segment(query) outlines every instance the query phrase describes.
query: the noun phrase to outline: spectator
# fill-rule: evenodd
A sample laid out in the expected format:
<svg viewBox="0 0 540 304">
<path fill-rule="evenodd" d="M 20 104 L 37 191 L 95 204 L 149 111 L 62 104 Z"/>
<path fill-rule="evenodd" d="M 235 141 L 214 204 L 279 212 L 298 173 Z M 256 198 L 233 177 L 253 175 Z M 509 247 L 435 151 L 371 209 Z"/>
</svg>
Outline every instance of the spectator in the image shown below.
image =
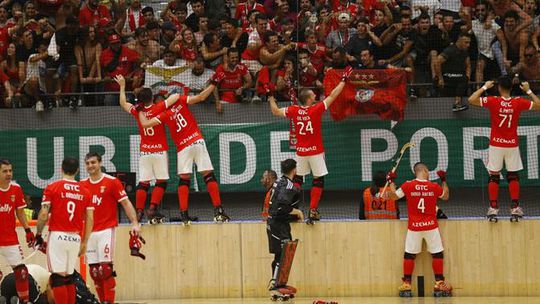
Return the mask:
<svg viewBox="0 0 540 304">
<path fill-rule="evenodd" d="M 7 76 L 9 84 L 9 90 L 5 89 L 6 93 L 12 93 L 13 96 L 7 95 L 10 99 L 17 96 L 13 94 L 18 94 L 20 98 L 20 89 L 24 80 L 24 73 L 20 73 L 19 65 L 16 58 L 16 47 L 14 43 L 9 43 L 7 50 L 7 56 L 3 57 L 5 58 L 1 63 L 1 69 L 3 73 Z M 6 105 L 11 102 L 14 107 L 18 106 L 18 101 L 14 100 L 6 100 Z"/>
<path fill-rule="evenodd" d="M 317 35 L 313 32 L 308 32 L 306 36 L 307 43 L 298 43 L 298 50 L 305 50 L 308 52 L 311 63 L 318 72 L 319 74 L 323 72 L 324 66 L 326 61 L 331 61 L 331 58 L 327 58 L 327 51 L 326 47 L 322 44 L 318 44 Z"/>
<path fill-rule="evenodd" d="M 277 98 L 280 100 L 285 100 L 290 101 L 297 96 L 296 90 L 297 86 L 298 74 L 298 69 L 295 63 L 296 59 L 293 55 L 288 55 L 284 57 L 284 58 L 280 68 L 277 72 L 277 77 L 276 86 L 277 94 L 282 98 Z"/>
<path fill-rule="evenodd" d="M 281 21 L 281 25 L 280 30 L 278 34 L 280 43 L 287 44 L 291 42 L 297 42 L 299 37 L 299 33 L 296 31 L 296 27 L 294 22 L 292 19 L 286 18 Z"/>
<path fill-rule="evenodd" d="M 358 68 L 361 69 L 385 69 L 394 66 L 380 62 L 376 61 L 374 56 L 369 48 L 365 48 L 367 49 L 362 49 L 360 52 L 360 64 Z"/>
<path fill-rule="evenodd" d="M 331 13 L 331 9 L 328 5 L 323 5 L 318 8 L 318 16 L 317 20 L 313 19 L 314 22 L 309 22 L 312 24 L 306 30 L 313 31 L 317 33 L 318 42 L 326 44 L 326 40 L 328 36 L 333 29 L 333 18 Z"/>
<path fill-rule="evenodd" d="M 336 47 L 332 52 L 332 60 L 331 67 L 335 69 L 343 69 L 348 66 L 346 49 L 343 47 Z"/>
<path fill-rule="evenodd" d="M 140 76 L 138 73 L 140 58 L 139 54 L 135 51 L 130 49 L 127 47 L 122 45 L 119 35 L 113 34 L 108 37 L 109 47 L 102 52 L 100 60 L 104 69 L 105 83 L 104 88 L 106 92 L 119 92 L 119 85 L 111 79 L 117 75 L 121 75 L 128 80 L 132 79 L 132 87 L 135 88 L 139 86 Z M 104 99 L 104 104 L 107 106 L 119 105 L 119 98 L 118 94 L 107 94 Z"/>
<path fill-rule="evenodd" d="M 435 32 L 436 28 L 431 26 L 431 19 L 429 15 L 423 12 L 417 19 L 416 32 L 414 39 L 413 49 L 416 56 L 415 61 L 414 59 L 415 73 L 414 78 L 417 83 L 428 83 L 432 82 L 431 69 L 430 70 L 431 62 L 430 56 L 431 48 L 431 41 Z M 419 91 L 420 96 L 424 96 L 427 94 L 425 88 L 421 87 L 420 86 Z"/>
<path fill-rule="evenodd" d="M 178 32 L 176 26 L 171 22 L 169 21 L 165 21 L 161 27 L 162 32 L 160 36 L 160 45 L 162 49 L 169 49 L 175 38 L 180 38 L 175 35 L 182 32 Z"/>
<path fill-rule="evenodd" d="M 172 17 L 170 20 L 175 26 L 177 30 L 177 31 L 181 32 L 188 27 L 186 24 L 187 16 L 188 14 L 187 7 L 184 3 L 180 3 L 174 12 L 173 11 Z"/>
<path fill-rule="evenodd" d="M 185 61 L 181 59 L 178 59 L 173 51 L 169 50 L 165 50 L 163 54 L 163 59 L 160 59 L 156 61 L 152 64 L 152 66 L 159 67 L 167 67 L 184 66 L 186 65 Z"/>
<path fill-rule="evenodd" d="M 209 20 L 208 16 L 203 14 L 204 15 L 199 16 L 198 25 L 199 30 L 198 31 L 194 33 L 197 44 L 197 46 L 201 44 L 206 34 L 209 33 Z"/>
<path fill-rule="evenodd" d="M 392 25 L 393 21 L 393 17 L 391 11 L 386 5 L 382 8 L 377 8 L 373 9 L 372 27 L 371 28 L 372 32 L 378 37 L 380 38 L 384 32 L 388 29 L 388 27 Z M 387 58 L 387 53 L 389 52 L 389 48 L 383 45 L 382 47 L 373 47 L 374 54 L 377 59 Z"/>
<path fill-rule="evenodd" d="M 427 14 L 430 18 L 434 18 L 433 17 L 438 10 L 439 12 L 440 6 L 440 2 L 437 0 L 411 0 L 410 5 L 411 3 L 412 11 L 412 15 L 411 17 L 413 20 L 416 19 L 423 13 Z"/>
<path fill-rule="evenodd" d="M 204 41 L 201 47 L 201 54 L 204 59 L 205 67 L 215 70 L 223 61 L 223 57 L 227 54 L 227 48 L 221 46 L 221 42 L 219 36 L 213 33 L 209 33 L 204 36 Z"/>
<path fill-rule="evenodd" d="M 34 31 L 38 28 L 37 15 L 37 11 L 36 11 L 34 3 L 30 1 L 29 1 L 24 4 L 24 28 L 29 30 Z"/>
<path fill-rule="evenodd" d="M 265 34 L 265 38 L 266 44 L 261 48 L 260 53 L 260 62 L 264 65 L 269 67 L 270 71 L 275 70 L 282 64 L 282 61 L 287 51 L 293 50 L 295 47 L 295 43 L 290 43 L 287 45 L 280 45 L 279 42 L 277 33 L 270 31 Z"/>
<path fill-rule="evenodd" d="M 352 28 L 349 28 L 350 22 L 350 16 L 346 13 L 340 13 L 338 17 L 338 29 L 333 31 L 327 36 L 326 41 L 326 47 L 333 50 L 338 47 L 344 47 L 348 42 L 351 37 L 356 33 L 356 29 Z"/>
<path fill-rule="evenodd" d="M 82 91 L 87 92 L 97 92 L 102 79 L 100 59 L 102 51 L 102 46 L 97 40 L 95 27 L 92 26 L 82 27 L 80 34 L 80 38 L 75 47 L 75 55 L 78 67 L 78 71 L 79 81 L 81 84 Z M 85 101 L 85 105 L 97 105 L 97 99 L 93 96 L 83 98 Z"/>
<path fill-rule="evenodd" d="M 518 4 L 513 1 L 509 0 L 494 0 L 489 2 L 491 3 L 494 12 L 496 16 L 503 19 L 507 12 L 512 11 L 513 11 L 517 12 L 520 17 L 523 18 L 527 15 L 521 8 Z M 523 1 L 518 2 L 523 4 Z"/>
<path fill-rule="evenodd" d="M 505 41 L 503 42 L 495 43 L 493 46 L 494 55 L 501 69 L 501 74 L 506 76 L 511 67 L 512 67 L 519 63 L 520 59 L 523 57 L 525 48 L 528 43 L 529 35 L 526 29 L 530 25 L 532 21 L 530 17 L 526 16 L 526 19 L 522 20 L 516 11 L 510 10 L 505 14 L 503 19 L 504 23 L 503 30 Z M 504 43 L 507 42 L 507 54 L 504 53 Z"/>
<path fill-rule="evenodd" d="M 254 0 L 247 0 L 246 2 L 240 3 L 237 5 L 234 19 L 238 20 L 240 23 L 242 28 L 246 28 L 249 27 L 249 21 L 248 17 L 250 12 L 258 11 L 258 12 L 262 13 L 266 13 L 264 6 L 262 4 L 258 3 Z"/>
<path fill-rule="evenodd" d="M 311 1 L 312 0 L 300 0 L 299 2 L 299 6 L 300 10 L 298 11 L 297 18 L 297 23 L 299 27 L 298 31 L 301 33 L 305 32 L 306 28 L 306 26 L 313 15 L 316 19 L 317 17 L 315 8 Z"/>
<path fill-rule="evenodd" d="M 386 184 L 386 173 L 382 171 L 377 171 L 373 176 L 372 185 L 364 190 L 363 195 L 361 199 L 359 213 L 359 220 L 384 219 L 399 219 L 399 208 L 396 201 L 388 198 L 385 198 L 382 192 Z"/>
<path fill-rule="evenodd" d="M 38 46 L 37 52 L 30 55 L 26 67 L 26 77 L 22 86 L 25 94 L 29 97 L 29 101 L 25 105 L 30 106 L 35 105 L 36 112 L 43 111 L 45 106 L 40 97 L 40 92 L 45 90 L 45 83 L 39 70 L 46 70 L 46 65 L 45 60 L 48 58 L 47 45 L 45 41 L 41 41 Z M 46 101 L 48 109 L 52 107 L 52 103 Z"/>
<path fill-rule="evenodd" d="M 234 103 L 240 102 L 247 98 L 249 93 L 248 90 L 252 85 L 252 78 L 245 64 L 239 62 L 239 53 L 237 49 L 232 48 L 227 51 L 227 61 L 217 67 L 216 74 L 224 73 L 224 78 L 219 84 L 219 99 L 225 102 Z M 242 97 L 242 100 L 238 99 Z"/>
<path fill-rule="evenodd" d="M 360 50 L 371 48 L 374 45 L 378 47 L 382 47 L 382 41 L 371 31 L 368 19 L 365 17 L 360 17 L 356 24 L 356 32 L 345 46 L 349 55 L 350 55 L 349 61 L 359 62 Z"/>
<path fill-rule="evenodd" d="M 142 9 L 140 0 L 132 0 L 129 6 L 126 10 L 126 20 L 123 29 L 123 33 L 122 31 L 123 36 L 132 36 L 136 29 L 142 27 L 146 24 L 146 20 L 143 14 L 144 14 Z M 150 18 L 153 19 L 153 11 L 152 9 Z"/>
<path fill-rule="evenodd" d="M 38 43 L 39 43 L 40 40 L 44 40 L 48 45 L 52 37 L 55 31 L 54 27 L 50 24 L 47 16 L 43 15 L 41 15 L 38 20 L 38 26 L 35 31 L 35 37 Z"/>
<path fill-rule="evenodd" d="M 270 23 L 271 28 L 273 31 L 280 32 L 281 30 L 282 23 L 287 19 L 292 20 L 293 24 L 296 24 L 296 14 L 290 11 L 290 7 L 288 2 L 284 0 L 282 1 L 278 1 L 276 2 L 277 6 L 276 14 L 275 16 Z"/>
<path fill-rule="evenodd" d="M 177 35 L 171 44 L 170 49 L 176 53 L 177 57 L 181 58 L 185 60 L 188 66 L 192 67 L 195 59 L 198 55 L 198 50 L 195 38 L 193 33 L 190 28 L 185 28 L 181 35 Z"/>
<path fill-rule="evenodd" d="M 157 21 L 155 16 L 154 9 L 150 6 L 145 6 L 141 11 L 144 23 L 142 23 L 147 25 L 148 23 Z"/>
<path fill-rule="evenodd" d="M 8 20 L 8 16 L 9 14 L 6 8 L 7 7 L 0 6 L 0 28 L 9 28 L 14 26 L 15 25 L 15 21 L 14 23 L 13 19 Z"/>
<path fill-rule="evenodd" d="M 437 77 L 439 87 L 443 89 L 444 96 L 454 96 L 453 112 L 463 111 L 468 109 L 468 105 L 462 104 L 462 97 L 467 95 L 467 88 L 471 73 L 471 67 L 470 58 L 468 52 L 471 40 L 470 36 L 467 34 L 460 34 L 456 43 L 449 46 L 438 56 L 436 65 Z"/>
<path fill-rule="evenodd" d="M 199 18 L 205 14 L 204 1 L 202 0 L 191 0 L 190 3 L 191 3 L 191 7 L 193 11 L 187 18 L 185 22 L 186 25 L 194 32 L 200 31 L 199 30 Z"/>
<path fill-rule="evenodd" d="M 145 28 L 137 28 L 135 31 L 135 40 L 129 42 L 125 45 L 129 48 L 136 51 L 139 55 L 142 62 L 147 64 L 151 64 L 160 58 L 160 49 L 159 44 L 155 41 L 149 39 L 148 33 Z"/>
<path fill-rule="evenodd" d="M 312 64 L 310 59 L 309 52 L 305 49 L 300 49 L 298 53 L 299 70 L 298 77 L 300 87 L 311 88 L 315 88 L 322 89 L 322 84 L 319 80 L 319 75 L 320 71 L 316 69 L 314 65 Z"/>
<path fill-rule="evenodd" d="M 160 27 L 158 22 L 154 20 L 150 20 L 145 26 L 146 29 L 148 34 L 148 38 L 151 40 L 155 41 L 159 44 L 160 42 Z M 159 45 L 160 51 L 162 52 L 165 50 L 165 46 Z"/>
<path fill-rule="evenodd" d="M 206 88 L 207 88 L 209 83 L 210 79 L 214 73 L 214 71 L 204 67 L 204 62 L 203 57 L 199 56 L 195 59 L 193 67 L 187 79 L 186 84 L 190 89 L 189 95 L 194 96 L 198 94 Z M 215 97 L 217 93 L 213 94 L 208 97 L 207 102 L 211 102 L 215 103 L 217 113 L 222 113 L 222 108 L 218 98 Z M 217 90 L 213 91 L 217 92 Z"/>
<path fill-rule="evenodd" d="M 91 25 L 96 26 L 101 18 L 106 18 L 112 21 L 112 18 L 109 10 L 104 4 L 100 4 L 100 0 L 88 0 L 84 6 L 80 9 L 79 17 L 80 25 L 83 26 Z"/>
<path fill-rule="evenodd" d="M 415 33 L 412 27 L 412 19 L 406 15 L 401 17 L 400 22 L 392 25 L 391 27 L 382 34 L 381 38 L 383 45 L 389 45 L 393 51 L 388 58 L 383 58 L 383 64 L 390 64 L 397 67 L 402 67 L 406 66 L 414 69 L 413 57 L 416 55 L 411 53 L 415 38 Z"/>
<path fill-rule="evenodd" d="M 11 88 L 10 82 L 8 77 L 1 69 L 0 72 L 0 81 L 2 84 L 2 91 L 6 91 L 2 93 L 3 98 L 4 96 L 3 102 L 0 106 L 5 108 L 9 108 L 12 107 L 12 103 L 14 94 Z"/>
<path fill-rule="evenodd" d="M 525 49 L 524 60 L 517 65 L 514 69 L 513 73 L 519 73 L 521 79 L 525 81 L 535 81 L 531 83 L 531 88 L 534 92 L 538 92 L 540 89 L 540 84 L 536 80 L 540 80 L 540 61 L 539 54 L 536 49 L 533 45 L 528 45 Z"/>
<path fill-rule="evenodd" d="M 30 55 L 36 53 L 37 45 L 35 42 L 33 34 L 31 30 L 25 30 L 22 35 L 22 42 L 16 46 L 16 58 L 20 68 L 26 71 L 26 63 Z M 2 55 L 5 56 L 5 50 Z M 9 44 L 6 44 L 6 49 Z"/>
<path fill-rule="evenodd" d="M 240 29 L 236 20 L 231 18 L 227 18 L 223 25 L 224 34 L 221 38 L 221 42 L 223 47 L 230 48 L 237 48 L 240 54 L 241 54 L 246 50 L 248 42 L 248 34 Z"/>
<path fill-rule="evenodd" d="M 248 68 L 250 72 L 254 75 L 260 70 L 262 66 L 259 60 L 259 55 L 260 51 L 264 44 L 261 37 L 267 32 L 268 20 L 265 14 L 260 13 L 255 16 L 256 24 L 256 30 L 255 30 L 249 34 L 248 41 L 247 49 L 243 52 L 241 57 L 243 62 Z"/>
</svg>

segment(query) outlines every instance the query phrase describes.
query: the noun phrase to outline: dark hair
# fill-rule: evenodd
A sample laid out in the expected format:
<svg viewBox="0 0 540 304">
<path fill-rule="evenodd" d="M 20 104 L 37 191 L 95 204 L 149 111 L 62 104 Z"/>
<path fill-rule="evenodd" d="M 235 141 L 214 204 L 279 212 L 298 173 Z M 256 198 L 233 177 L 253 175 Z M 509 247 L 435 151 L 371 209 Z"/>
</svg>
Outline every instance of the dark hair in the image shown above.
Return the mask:
<svg viewBox="0 0 540 304">
<path fill-rule="evenodd" d="M 279 38 L 279 35 L 275 32 L 270 30 L 264 33 L 263 41 L 266 43 L 269 42 L 271 37 L 275 36 Z"/>
<path fill-rule="evenodd" d="M 281 162 L 281 172 L 284 174 L 289 174 L 295 169 L 297 164 L 295 160 L 293 159 L 287 159 Z"/>
<path fill-rule="evenodd" d="M 231 47 L 233 48 L 229 48 L 227 51 L 227 56 L 230 56 L 231 53 L 238 53 L 240 56 L 239 51 L 237 48 Z"/>
<path fill-rule="evenodd" d="M 505 76 L 500 76 L 498 79 L 498 87 L 504 90 L 509 91 L 512 89 L 513 83 L 512 77 L 511 77 L 507 75 L 503 75 Z"/>
<path fill-rule="evenodd" d="M 303 54 L 307 54 L 309 57 L 309 53 L 310 54 L 308 50 L 304 48 L 302 48 L 298 50 L 298 55 Z"/>
<path fill-rule="evenodd" d="M 346 49 L 342 46 L 338 46 L 340 47 L 336 47 L 333 51 L 333 53 L 337 53 L 336 52 L 340 54 L 342 56 L 346 54 L 347 53 Z"/>
<path fill-rule="evenodd" d="M 74 25 L 79 24 L 79 19 L 74 16 L 71 15 L 67 17 L 65 23 L 66 21 L 66 25 Z"/>
<path fill-rule="evenodd" d="M 277 173 L 275 171 L 270 169 L 266 169 L 265 172 L 267 172 L 268 176 L 269 174 L 271 178 L 276 179 L 277 179 Z"/>
<path fill-rule="evenodd" d="M 11 163 L 8 159 L 4 158 L 0 158 L 0 166 L 5 165 L 11 165 Z"/>
<path fill-rule="evenodd" d="M 225 21 L 226 24 L 230 24 L 231 25 L 235 28 L 239 27 L 238 26 L 238 21 L 235 19 L 231 18 L 227 18 Z"/>
<path fill-rule="evenodd" d="M 464 32 L 460 33 L 458 36 L 458 39 L 462 37 L 463 37 L 467 38 L 472 39 L 470 34 L 466 33 L 462 33 Z"/>
<path fill-rule="evenodd" d="M 87 153 L 85 157 L 85 161 L 88 160 L 93 157 L 97 157 L 95 158 L 99 161 L 97 162 L 102 162 L 102 158 L 100 154 L 94 151 L 90 151 L 92 152 Z"/>
<path fill-rule="evenodd" d="M 431 20 L 431 17 L 426 13 L 425 12 L 421 13 L 418 17 L 418 20 L 424 20 L 426 19 Z"/>
<path fill-rule="evenodd" d="M 378 171 L 374 173 L 371 187 L 370 188 L 371 195 L 374 196 L 379 192 L 379 188 L 384 186 L 386 183 L 386 173 L 383 171 Z"/>
<path fill-rule="evenodd" d="M 187 13 L 187 5 L 184 3 L 182 2 L 178 4 L 175 10 L 175 12 L 178 11 L 183 11 Z"/>
<path fill-rule="evenodd" d="M 137 95 L 137 98 L 139 102 L 147 103 L 151 103 L 153 99 L 153 93 L 151 89 L 147 87 L 143 87 L 139 92 Z"/>
<path fill-rule="evenodd" d="M 508 18 L 511 18 L 517 21 L 520 20 L 519 14 L 514 10 L 508 10 L 504 15 L 503 19 L 504 21 Z"/>
<path fill-rule="evenodd" d="M 220 30 L 221 26 L 221 24 L 220 20 L 213 18 L 211 19 L 209 19 L 208 25 L 208 29 L 211 30 Z"/>
<path fill-rule="evenodd" d="M 147 33 L 147 29 L 143 27 L 138 27 L 140 28 L 136 28 L 134 33 L 135 37 L 139 37 L 144 34 Z"/>
<path fill-rule="evenodd" d="M 154 14 L 154 11 L 152 7 L 150 6 L 145 6 L 141 11 L 141 12 L 143 15 L 148 12 L 152 12 L 150 13 Z"/>
<path fill-rule="evenodd" d="M 201 3 L 204 7 L 204 1 L 202 0 L 192 0 L 189 2 L 193 5 L 195 3 Z"/>
<path fill-rule="evenodd" d="M 63 159 L 62 164 L 62 170 L 65 174 L 70 175 L 76 175 L 78 170 L 79 170 L 79 162 L 77 158 L 68 156 Z"/>
<path fill-rule="evenodd" d="M 167 54 L 171 54 L 175 56 L 176 58 L 176 53 L 170 49 L 168 48 L 166 48 L 163 52 L 163 56 L 165 56 Z"/>
<path fill-rule="evenodd" d="M 211 45 L 214 40 L 214 36 L 216 36 L 216 40 L 218 38 L 216 33 L 208 33 L 204 35 L 203 39 L 203 43 L 208 47 Z"/>
<path fill-rule="evenodd" d="M 257 13 L 256 20 L 258 23 L 258 20 L 268 20 L 268 19 L 267 15 L 263 13 L 259 13 L 258 15 Z"/>
<path fill-rule="evenodd" d="M 156 21 L 154 20 L 152 20 L 148 22 L 145 27 L 146 27 L 147 30 L 158 29 L 160 29 L 159 23 Z"/>
<path fill-rule="evenodd" d="M 368 51 L 371 56 L 373 56 L 373 52 L 372 51 L 370 48 L 363 48 L 360 50 L 360 54 L 361 53 L 365 51 Z"/>
<path fill-rule="evenodd" d="M 369 21 L 367 17 L 362 16 L 358 18 L 355 25 L 358 26 L 359 23 L 362 23 L 369 24 Z"/>
</svg>

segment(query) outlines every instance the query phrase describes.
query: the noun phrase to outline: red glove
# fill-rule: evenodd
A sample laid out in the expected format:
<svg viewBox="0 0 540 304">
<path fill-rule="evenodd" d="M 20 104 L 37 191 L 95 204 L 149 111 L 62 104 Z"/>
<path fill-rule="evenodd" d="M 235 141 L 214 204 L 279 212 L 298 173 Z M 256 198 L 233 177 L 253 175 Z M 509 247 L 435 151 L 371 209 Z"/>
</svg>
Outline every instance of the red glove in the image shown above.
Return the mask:
<svg viewBox="0 0 540 304">
<path fill-rule="evenodd" d="M 38 250 L 45 254 L 46 254 L 47 247 L 47 243 L 45 240 L 39 247 L 38 245 Z"/>
<path fill-rule="evenodd" d="M 26 241 L 27 243 L 29 248 L 31 248 L 35 246 L 36 244 L 36 238 L 34 234 L 29 227 L 25 229 L 26 235 Z"/>
<path fill-rule="evenodd" d="M 275 84 L 271 83 L 268 83 L 263 85 L 263 88 L 267 97 L 274 96 L 275 96 L 276 87 Z"/>
<path fill-rule="evenodd" d="M 386 176 L 386 180 L 390 183 L 394 183 L 394 181 L 397 177 L 397 174 L 395 172 L 389 171 L 391 172 L 388 172 Z"/>
<path fill-rule="evenodd" d="M 225 74 L 226 73 L 222 72 L 217 73 L 217 72 L 212 75 L 210 80 L 211 84 L 217 85 L 218 84 L 225 78 Z"/>
<path fill-rule="evenodd" d="M 142 244 L 145 244 L 145 240 L 140 236 L 138 236 L 131 231 L 128 233 L 130 234 L 129 245 L 131 252 L 131 256 L 134 256 L 139 257 L 144 260 L 145 260 L 145 255 L 139 252 L 142 246 Z"/>
<path fill-rule="evenodd" d="M 344 82 L 348 80 L 351 75 L 353 70 L 352 67 L 348 66 L 344 69 L 344 70 L 341 80 L 342 81 Z"/>
<path fill-rule="evenodd" d="M 446 171 L 440 170 L 436 172 L 439 177 L 441 180 L 441 182 L 446 182 Z"/>
</svg>

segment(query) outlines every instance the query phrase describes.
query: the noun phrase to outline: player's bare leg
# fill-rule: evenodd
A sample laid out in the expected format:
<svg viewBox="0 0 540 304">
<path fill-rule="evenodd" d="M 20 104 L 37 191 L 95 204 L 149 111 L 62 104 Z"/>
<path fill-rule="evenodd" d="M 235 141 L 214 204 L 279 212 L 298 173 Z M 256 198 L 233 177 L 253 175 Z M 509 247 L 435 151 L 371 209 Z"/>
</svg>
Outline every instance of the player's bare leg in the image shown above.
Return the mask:
<svg viewBox="0 0 540 304">
<path fill-rule="evenodd" d="M 498 202 L 498 198 L 500 178 L 500 172 L 490 171 L 489 174 L 488 190 L 490 205 L 488 209 L 487 216 L 488 220 L 492 222 L 498 222 L 498 217 L 497 219 L 499 209 Z"/>
<path fill-rule="evenodd" d="M 405 252 L 404 254 L 403 267 L 403 271 L 404 275 L 402 279 L 402 285 L 398 289 L 400 297 L 412 297 L 412 290 L 411 286 L 412 274 L 414 270 L 415 265 L 415 261 L 416 255 Z"/>
<path fill-rule="evenodd" d="M 136 209 L 138 222 L 141 223 L 141 221 L 144 215 L 144 211 L 147 197 L 150 185 L 150 181 L 140 181 L 137 186 L 136 189 Z"/>
<path fill-rule="evenodd" d="M 510 220 L 513 222 L 517 222 L 522 219 L 524 214 L 522 209 L 519 205 L 520 187 L 519 180 L 519 176 L 517 172 L 513 172 L 509 171 L 507 174 L 507 178 L 509 191 L 512 203 L 511 206 L 511 211 L 510 209 L 511 215 Z"/>
<path fill-rule="evenodd" d="M 211 171 L 205 171 L 201 172 L 213 205 L 214 207 L 214 222 L 228 222 L 231 218 L 225 213 L 221 203 L 219 188 L 215 174 Z"/>
</svg>

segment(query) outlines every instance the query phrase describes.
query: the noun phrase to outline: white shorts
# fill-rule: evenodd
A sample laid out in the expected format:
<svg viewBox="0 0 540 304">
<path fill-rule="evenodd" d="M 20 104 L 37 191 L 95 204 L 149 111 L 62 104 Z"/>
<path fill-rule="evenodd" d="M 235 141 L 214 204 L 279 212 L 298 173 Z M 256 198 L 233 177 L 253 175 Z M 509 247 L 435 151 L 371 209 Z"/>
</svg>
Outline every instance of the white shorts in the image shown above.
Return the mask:
<svg viewBox="0 0 540 304">
<path fill-rule="evenodd" d="M 426 241 L 428 251 L 433 254 L 434 253 L 442 252 L 444 250 L 439 230 L 440 229 L 436 228 L 431 230 L 425 231 L 416 231 L 408 230 L 406 237 L 405 246 L 405 252 L 412 254 L 419 254 L 422 250 L 422 240 L 425 239 Z"/>
<path fill-rule="evenodd" d="M 149 154 L 145 153 L 141 153 L 139 160 L 139 180 L 144 182 L 154 180 L 169 180 L 168 163 L 168 155 L 166 151 L 165 152 L 151 153 Z"/>
<path fill-rule="evenodd" d="M 328 172 L 325 161 L 325 153 L 320 153 L 320 154 L 308 156 L 296 156 L 297 166 L 297 175 L 304 176 L 309 174 L 312 172 L 313 176 L 320 177 L 324 176 L 328 174 Z"/>
<path fill-rule="evenodd" d="M 507 171 L 513 172 L 522 170 L 523 166 L 520 154 L 519 147 L 496 147 L 490 145 L 488 151 L 488 160 L 487 169 L 491 171 L 500 172 L 502 169 L 504 164 Z"/>
<path fill-rule="evenodd" d="M 64 273 L 71 274 L 74 272 L 78 259 L 78 253 L 80 249 L 81 237 L 77 233 L 54 231 L 49 233 L 47 249 L 47 258 L 48 270 L 52 273 Z"/>
<path fill-rule="evenodd" d="M 104 263 L 112 263 L 114 257 L 115 241 L 115 228 L 110 228 L 99 231 L 92 232 L 89 238 L 87 247 L 86 256 L 86 263 L 90 265 L 91 264 Z"/>
<path fill-rule="evenodd" d="M 19 245 L 12 245 L 10 246 L 0 246 L 0 255 L 1 255 L 6 259 L 8 264 L 13 267 L 22 264 L 24 257 L 22 247 Z"/>
<path fill-rule="evenodd" d="M 193 172 L 193 162 L 197 165 L 197 172 L 205 171 L 209 171 L 214 170 L 206 146 L 205 141 L 202 139 L 193 143 L 179 152 L 177 154 L 177 174 L 187 174 Z"/>
</svg>

